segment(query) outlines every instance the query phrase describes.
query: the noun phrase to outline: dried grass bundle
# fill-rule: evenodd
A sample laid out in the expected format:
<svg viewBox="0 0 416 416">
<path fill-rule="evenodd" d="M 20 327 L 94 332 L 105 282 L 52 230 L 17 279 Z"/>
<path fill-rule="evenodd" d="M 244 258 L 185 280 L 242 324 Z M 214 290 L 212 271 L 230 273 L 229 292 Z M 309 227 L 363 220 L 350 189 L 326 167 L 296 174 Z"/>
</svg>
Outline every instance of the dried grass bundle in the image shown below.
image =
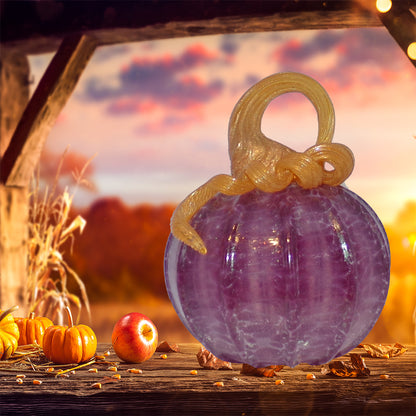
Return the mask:
<svg viewBox="0 0 416 416">
<path fill-rule="evenodd" d="M 85 220 L 79 215 L 71 221 L 70 214 L 72 203 L 76 188 L 81 184 L 85 185 L 84 172 L 91 160 L 87 162 L 82 170 L 74 175 L 76 185 L 74 192 L 70 194 L 67 187 L 63 192 L 58 194 L 57 190 L 60 172 L 66 152 L 65 150 L 60 162 L 51 192 L 48 187 L 41 191 L 39 173 L 34 177 L 32 191 L 30 195 L 29 222 L 29 247 L 27 296 L 29 311 L 34 311 L 37 315 L 48 316 L 54 323 L 63 324 L 64 308 L 74 306 L 77 310 L 77 317 L 75 321 L 79 322 L 82 304 L 84 304 L 90 317 L 90 311 L 89 302 L 85 286 L 82 280 L 64 259 L 64 245 L 70 242 L 71 249 L 74 242 L 76 232 L 82 233 L 86 224 Z M 81 299 L 69 291 L 67 285 L 69 276 L 74 279 L 80 291 Z"/>
</svg>

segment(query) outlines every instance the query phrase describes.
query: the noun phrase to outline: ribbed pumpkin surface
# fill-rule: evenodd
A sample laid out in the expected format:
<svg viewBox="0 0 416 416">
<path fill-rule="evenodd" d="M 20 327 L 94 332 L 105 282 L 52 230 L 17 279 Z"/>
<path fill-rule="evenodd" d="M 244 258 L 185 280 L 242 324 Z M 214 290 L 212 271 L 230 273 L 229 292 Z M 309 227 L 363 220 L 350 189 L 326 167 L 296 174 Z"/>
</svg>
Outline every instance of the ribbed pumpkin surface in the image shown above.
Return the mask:
<svg viewBox="0 0 416 416">
<path fill-rule="evenodd" d="M 267 193 L 257 190 L 238 196 L 227 196 L 219 194 L 208 202 L 193 218 L 192 224 L 207 246 L 208 254 L 201 255 L 170 235 L 165 254 L 165 280 L 168 293 L 178 315 L 187 328 L 207 349 L 220 358 L 228 361 L 247 363 L 257 367 L 278 364 L 294 366 L 300 363 L 321 364 L 347 352 L 359 344 L 373 327 L 383 308 L 388 291 L 390 271 L 390 254 L 388 241 L 383 226 L 374 212 L 360 197 L 343 187 L 323 186 L 308 190 L 292 185 L 279 193 Z"/>
</svg>

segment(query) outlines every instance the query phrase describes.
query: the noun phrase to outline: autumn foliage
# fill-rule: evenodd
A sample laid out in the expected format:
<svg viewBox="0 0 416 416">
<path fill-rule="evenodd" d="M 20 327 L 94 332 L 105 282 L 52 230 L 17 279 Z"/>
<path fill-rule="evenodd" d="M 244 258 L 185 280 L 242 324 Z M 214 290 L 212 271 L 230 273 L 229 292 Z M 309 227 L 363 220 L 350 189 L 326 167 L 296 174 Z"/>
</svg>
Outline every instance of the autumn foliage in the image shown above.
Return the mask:
<svg viewBox="0 0 416 416">
<path fill-rule="evenodd" d="M 70 262 L 73 267 L 83 279 L 91 301 L 132 301 L 146 293 L 158 297 L 167 298 L 164 281 L 163 268 L 164 251 L 169 232 L 169 221 L 175 206 L 169 205 L 154 206 L 147 204 L 130 207 L 126 205 L 118 198 L 108 198 L 98 200 L 82 214 L 87 223 L 84 233 L 78 237 L 74 246 Z"/>
<path fill-rule="evenodd" d="M 385 306 L 378 323 L 373 331 L 375 335 L 374 340 L 377 335 L 376 330 L 383 331 L 389 336 L 384 336 L 384 340 L 389 342 L 416 343 L 416 230 L 416 201 L 408 201 L 398 215 L 396 219 L 392 224 L 386 225 L 386 229 L 390 244 L 391 252 L 391 278 L 389 291 Z"/>
</svg>

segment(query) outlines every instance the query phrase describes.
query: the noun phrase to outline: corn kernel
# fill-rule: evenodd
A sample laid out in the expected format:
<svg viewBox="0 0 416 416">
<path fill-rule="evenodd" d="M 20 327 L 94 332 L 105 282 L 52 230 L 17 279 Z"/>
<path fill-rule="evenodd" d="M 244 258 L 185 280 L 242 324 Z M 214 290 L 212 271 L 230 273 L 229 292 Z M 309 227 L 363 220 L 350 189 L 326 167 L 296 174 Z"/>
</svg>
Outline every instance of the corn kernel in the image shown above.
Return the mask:
<svg viewBox="0 0 416 416">
<path fill-rule="evenodd" d="M 167 359 L 167 357 L 168 359 L 167 354 L 164 354 L 160 355 L 160 358 L 163 359 Z"/>
<path fill-rule="evenodd" d="M 390 355 L 387 353 L 381 356 L 383 357 L 381 358 L 388 359 L 390 358 Z"/>
<path fill-rule="evenodd" d="M 275 383 L 277 385 L 283 385 L 284 383 L 284 381 L 280 379 L 278 380 L 276 380 Z"/>
<path fill-rule="evenodd" d="M 46 370 L 46 372 L 50 373 L 54 371 L 54 368 L 52 367 L 48 367 Z"/>
<path fill-rule="evenodd" d="M 141 369 L 131 368 L 127 370 L 127 372 L 135 374 L 141 374 L 144 372 Z"/>
<path fill-rule="evenodd" d="M 23 379 L 19 378 L 16 378 L 17 385 L 18 384 L 23 384 Z"/>
<path fill-rule="evenodd" d="M 197 373 L 197 370 L 193 369 L 195 370 L 190 370 L 190 374 L 193 375 L 197 375 L 198 371 Z"/>
<path fill-rule="evenodd" d="M 101 383 L 95 383 L 91 385 L 91 387 L 97 389 L 101 389 L 102 387 Z"/>
<path fill-rule="evenodd" d="M 306 376 L 306 379 L 311 380 L 315 380 L 316 378 L 316 376 L 314 374 L 310 373 L 309 372 Z"/>
<path fill-rule="evenodd" d="M 107 350 L 106 353 L 105 351 L 103 355 L 105 356 L 109 356 L 111 354 L 110 350 Z"/>
<path fill-rule="evenodd" d="M 224 387 L 224 383 L 222 382 L 216 382 L 215 381 L 214 386 L 220 387 Z"/>
<path fill-rule="evenodd" d="M 34 379 L 33 382 L 34 385 L 41 385 L 42 383 L 42 381 L 40 380 Z"/>
<path fill-rule="evenodd" d="M 381 374 L 380 377 L 382 379 L 388 379 L 391 377 L 387 374 Z"/>
<path fill-rule="evenodd" d="M 95 358 L 97 360 L 104 360 L 107 358 L 103 355 L 96 355 Z"/>
<path fill-rule="evenodd" d="M 22 374 L 18 374 L 17 376 L 16 374 L 16 378 L 18 378 L 22 379 L 26 378 L 26 375 Z"/>
<path fill-rule="evenodd" d="M 97 373 L 98 371 L 98 369 L 96 368 L 90 368 L 88 371 L 88 372 L 93 373 Z"/>
<path fill-rule="evenodd" d="M 115 366 L 111 366 L 107 368 L 108 371 L 112 371 L 116 372 L 117 371 L 117 367 Z"/>
<path fill-rule="evenodd" d="M 112 378 L 117 379 L 121 379 L 121 375 L 119 374 L 115 374 L 111 376 Z"/>
</svg>

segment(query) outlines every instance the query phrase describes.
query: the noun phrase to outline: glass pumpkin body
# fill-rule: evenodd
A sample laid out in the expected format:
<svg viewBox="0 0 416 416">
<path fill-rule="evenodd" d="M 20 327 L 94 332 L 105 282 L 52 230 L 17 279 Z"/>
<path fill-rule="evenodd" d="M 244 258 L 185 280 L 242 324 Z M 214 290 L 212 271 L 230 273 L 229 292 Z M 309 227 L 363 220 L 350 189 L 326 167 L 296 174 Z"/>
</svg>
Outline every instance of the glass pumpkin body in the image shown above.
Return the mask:
<svg viewBox="0 0 416 416">
<path fill-rule="evenodd" d="M 321 364 L 346 353 L 359 344 L 373 327 L 383 308 L 388 291 L 390 272 L 390 254 L 388 240 L 381 222 L 371 208 L 358 196 L 344 187 L 321 186 L 313 189 L 304 189 L 293 183 L 284 190 L 276 193 L 266 193 L 256 189 L 243 195 L 227 196 L 219 193 L 194 215 L 191 223 L 205 243 L 208 251 L 206 255 L 202 255 L 170 235 L 165 252 L 165 281 L 168 294 L 178 315 L 191 334 L 216 356 L 226 361 L 247 363 L 255 367 L 271 365 L 287 365 L 292 367 L 300 363 Z"/>
</svg>

